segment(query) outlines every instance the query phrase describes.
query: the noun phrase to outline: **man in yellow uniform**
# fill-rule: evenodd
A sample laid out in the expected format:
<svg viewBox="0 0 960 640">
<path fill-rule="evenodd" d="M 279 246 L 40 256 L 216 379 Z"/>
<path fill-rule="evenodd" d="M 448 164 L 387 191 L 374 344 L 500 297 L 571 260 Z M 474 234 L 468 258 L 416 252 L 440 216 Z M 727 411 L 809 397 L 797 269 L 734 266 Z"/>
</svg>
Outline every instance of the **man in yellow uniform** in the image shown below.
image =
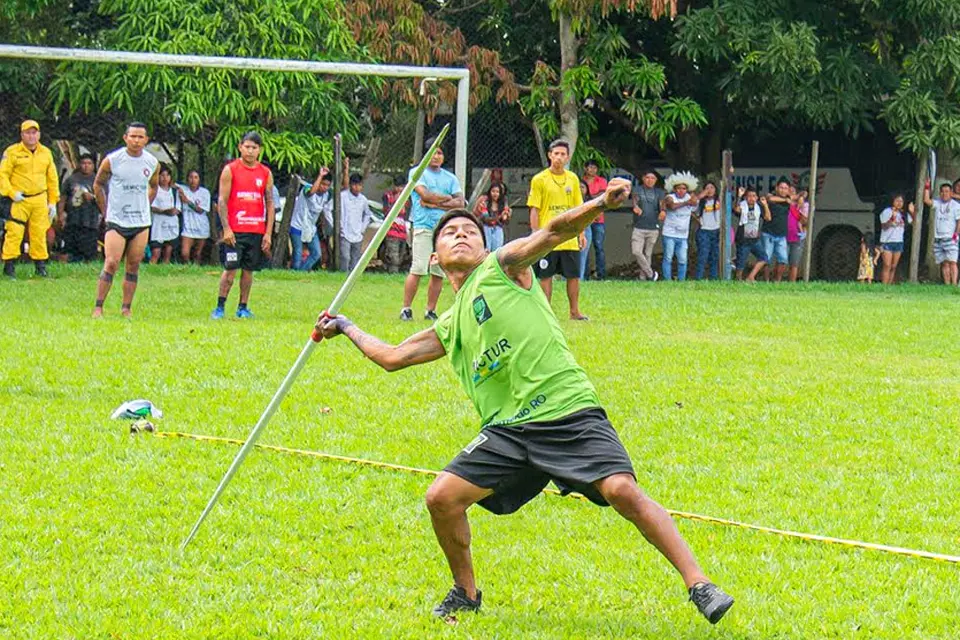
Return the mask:
<svg viewBox="0 0 960 640">
<path fill-rule="evenodd" d="M 22 243 L 25 231 L 29 233 L 29 256 L 34 260 L 37 276 L 47 277 L 46 263 L 48 256 L 46 235 L 57 212 L 56 205 L 59 200 L 59 186 L 57 169 L 50 149 L 39 143 L 40 133 L 39 124 L 33 120 L 25 120 L 21 126 L 21 142 L 8 146 L 0 161 L 0 194 L 13 200 L 9 219 L 5 224 L 5 235 L 2 251 L 2 258 L 4 262 L 4 276 L 15 278 L 15 262 L 20 256 Z"/>
<path fill-rule="evenodd" d="M 565 168 L 570 158 L 570 146 L 566 140 L 556 140 L 550 144 L 548 155 L 550 166 L 532 178 L 527 203 L 530 213 L 531 233 L 545 227 L 556 216 L 583 203 L 583 194 L 578 176 Z M 579 310 L 580 249 L 585 245 L 585 238 L 582 233 L 579 238 L 572 238 L 556 247 L 534 264 L 534 272 L 549 303 L 552 293 L 552 278 L 559 272 L 565 278 L 571 320 L 588 320 Z"/>
</svg>

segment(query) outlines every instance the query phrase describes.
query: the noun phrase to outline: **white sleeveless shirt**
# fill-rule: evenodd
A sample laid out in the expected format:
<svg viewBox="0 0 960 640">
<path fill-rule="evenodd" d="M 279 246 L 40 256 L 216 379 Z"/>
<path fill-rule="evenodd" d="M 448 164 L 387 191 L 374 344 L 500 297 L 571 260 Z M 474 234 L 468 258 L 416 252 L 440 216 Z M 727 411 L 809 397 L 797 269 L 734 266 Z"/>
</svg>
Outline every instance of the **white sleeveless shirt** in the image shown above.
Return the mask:
<svg viewBox="0 0 960 640">
<path fill-rule="evenodd" d="M 159 163 L 156 157 L 144 150 L 139 157 L 130 156 L 124 146 L 110 153 L 107 157 L 110 161 L 111 175 L 108 186 L 107 210 L 105 218 L 106 222 L 125 228 L 151 227 L 151 204 L 149 200 L 149 181 Z"/>
</svg>

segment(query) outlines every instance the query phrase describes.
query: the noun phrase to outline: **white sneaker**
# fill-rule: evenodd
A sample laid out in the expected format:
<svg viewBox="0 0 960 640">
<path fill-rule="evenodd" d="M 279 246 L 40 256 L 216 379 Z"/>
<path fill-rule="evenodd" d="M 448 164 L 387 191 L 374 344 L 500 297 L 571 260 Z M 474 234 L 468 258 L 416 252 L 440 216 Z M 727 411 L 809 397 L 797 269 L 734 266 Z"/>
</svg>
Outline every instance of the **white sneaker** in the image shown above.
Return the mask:
<svg viewBox="0 0 960 640">
<path fill-rule="evenodd" d="M 656 282 L 657 281 L 658 281 L 660 276 L 658 272 L 654 271 L 653 274 L 652 281 Z"/>
</svg>

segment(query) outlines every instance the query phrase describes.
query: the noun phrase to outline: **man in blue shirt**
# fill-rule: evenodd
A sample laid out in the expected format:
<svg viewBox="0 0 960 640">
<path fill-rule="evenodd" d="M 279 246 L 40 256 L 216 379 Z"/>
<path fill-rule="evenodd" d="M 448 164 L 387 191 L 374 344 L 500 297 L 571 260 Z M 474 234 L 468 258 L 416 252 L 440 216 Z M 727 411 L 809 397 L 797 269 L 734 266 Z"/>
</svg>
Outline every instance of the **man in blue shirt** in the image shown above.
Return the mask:
<svg viewBox="0 0 960 640">
<path fill-rule="evenodd" d="M 443 148 L 438 148 L 411 195 L 411 217 L 413 225 L 412 260 L 410 272 L 405 281 L 403 306 L 400 316 L 403 321 L 413 320 L 412 303 L 418 290 L 421 277 L 429 273 L 430 279 L 428 287 L 425 320 L 437 321 L 436 307 L 441 291 L 444 274 L 437 264 L 430 265 L 430 259 L 433 252 L 433 230 L 441 216 L 449 210 L 466 207 L 462 187 L 454 174 L 442 168 L 444 157 Z M 434 143 L 432 138 L 424 145 L 428 148 Z"/>
</svg>

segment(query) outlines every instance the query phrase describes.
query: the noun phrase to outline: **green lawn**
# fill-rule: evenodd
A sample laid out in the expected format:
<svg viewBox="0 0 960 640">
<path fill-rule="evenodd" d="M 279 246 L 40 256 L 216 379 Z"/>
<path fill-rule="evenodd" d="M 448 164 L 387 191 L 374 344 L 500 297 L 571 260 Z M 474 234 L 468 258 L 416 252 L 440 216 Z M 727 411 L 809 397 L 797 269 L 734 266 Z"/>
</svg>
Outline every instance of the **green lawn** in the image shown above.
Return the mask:
<svg viewBox="0 0 960 640">
<path fill-rule="evenodd" d="M 120 318 L 118 283 L 101 322 L 90 321 L 97 267 L 53 267 L 51 279 L 0 283 L 0 638 L 764 638 L 955 638 L 960 622 L 960 566 L 798 541 L 709 524 L 681 521 L 679 527 L 711 575 L 738 599 L 734 608 L 717 628 L 700 619 L 668 564 L 614 513 L 574 500 L 543 496 L 512 517 L 473 511 L 474 551 L 485 610 L 450 628 L 428 615 L 451 584 L 422 500 L 430 478 L 267 452 L 252 453 L 188 551 L 177 550 L 237 450 L 232 446 L 131 435 L 108 415 L 122 401 L 145 396 L 165 410 L 160 429 L 244 438 L 307 339 L 314 316 L 335 293 L 343 276 L 263 273 L 254 289 L 252 321 L 210 321 L 219 275 L 214 268 L 146 267 L 131 322 Z M 958 292 L 939 287 L 789 285 L 585 283 L 582 303 L 591 323 L 562 322 L 573 350 L 595 383 L 634 461 L 642 487 L 668 507 L 799 531 L 960 554 L 960 357 Z M 477 433 L 476 418 L 446 361 L 394 374 L 382 373 L 343 340 L 319 347 L 261 441 L 437 470 Z M 426 323 L 398 322 L 401 278 L 370 274 L 362 279 L 343 311 L 375 334 L 396 341 Z"/>
</svg>

